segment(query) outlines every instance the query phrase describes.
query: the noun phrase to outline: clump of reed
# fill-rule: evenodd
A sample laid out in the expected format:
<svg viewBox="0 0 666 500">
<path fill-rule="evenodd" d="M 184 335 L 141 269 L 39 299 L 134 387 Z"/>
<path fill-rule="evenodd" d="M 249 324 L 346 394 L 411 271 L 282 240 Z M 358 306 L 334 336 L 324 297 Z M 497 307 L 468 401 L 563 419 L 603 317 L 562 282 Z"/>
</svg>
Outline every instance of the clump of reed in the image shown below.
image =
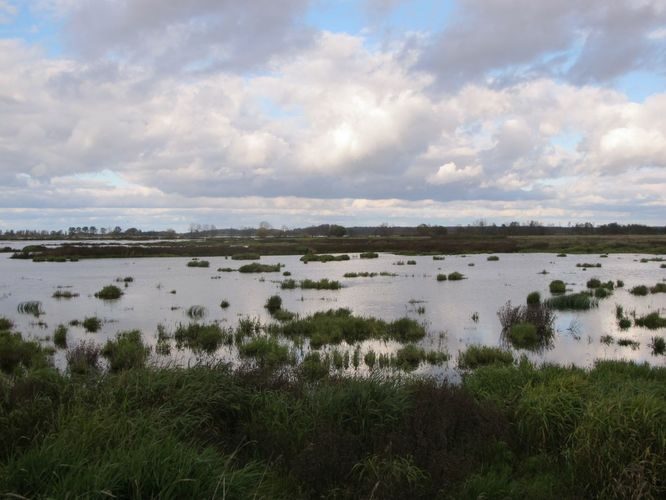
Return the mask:
<svg viewBox="0 0 666 500">
<path fill-rule="evenodd" d="M 432 259 L 434 260 L 432 261 L 441 261 L 445 260 L 445 256 L 441 256 L 433 255 Z"/>
<path fill-rule="evenodd" d="M 53 336 L 54 345 L 59 348 L 66 349 L 67 347 L 67 336 L 68 330 L 66 326 L 61 323 L 56 329 Z"/>
<path fill-rule="evenodd" d="M 438 273 L 440 274 L 437 274 L 436 279 L 438 282 L 445 281 L 447 280 L 447 275 L 442 273 Z"/>
<path fill-rule="evenodd" d="M 210 266 L 210 262 L 206 260 L 201 260 L 197 258 L 193 258 L 192 260 L 187 263 L 187 267 L 194 268 L 207 268 Z"/>
<path fill-rule="evenodd" d="M 67 367 L 70 373 L 80 375 L 88 375 L 96 373 L 100 370 L 99 360 L 100 354 L 100 349 L 94 342 L 83 341 L 67 351 L 66 355 Z"/>
<path fill-rule="evenodd" d="M 291 279 L 286 279 L 288 280 L 283 280 L 280 285 L 281 289 L 293 289 L 297 288 L 297 283 L 295 280 Z"/>
<path fill-rule="evenodd" d="M 475 345 L 469 345 L 466 350 L 458 353 L 458 367 L 462 369 L 475 369 L 479 367 L 497 363 L 506 365 L 514 363 L 514 357 L 510 351 L 498 347 Z"/>
<path fill-rule="evenodd" d="M 312 262 L 321 262 L 342 261 L 346 261 L 350 260 L 350 256 L 346 254 L 337 255 L 325 254 L 321 254 L 307 253 L 301 257 L 300 260 L 305 263 Z"/>
<path fill-rule="evenodd" d="M 325 278 L 316 281 L 307 279 L 300 281 L 299 285 L 301 289 L 332 290 L 337 290 L 343 287 L 340 282 L 335 280 L 330 280 Z"/>
<path fill-rule="evenodd" d="M 640 317 L 636 317 L 634 321 L 635 325 L 653 330 L 653 329 L 666 328 L 666 317 L 661 317 L 658 311 L 653 312 L 648 314 Z"/>
<path fill-rule="evenodd" d="M 282 305 L 282 299 L 279 295 L 274 295 L 269 297 L 266 302 L 264 307 L 267 309 L 270 314 L 274 314 L 277 311 L 281 309 Z"/>
<path fill-rule="evenodd" d="M 656 336 L 652 336 L 649 346 L 654 356 L 662 355 L 666 354 L 666 340 L 662 337 Z"/>
<path fill-rule="evenodd" d="M 326 344 L 338 344 L 344 341 L 351 345 L 366 340 L 374 339 L 395 340 L 401 342 L 412 342 L 422 339 L 426 333 L 424 327 L 414 320 L 409 318 L 402 318 L 389 323 L 380 319 L 353 316 L 349 309 L 334 309 L 324 312 L 318 312 L 306 317 L 296 319 L 286 324 L 277 326 L 274 333 L 294 339 L 307 337 L 310 341 L 310 346 L 316 349 Z"/>
<path fill-rule="evenodd" d="M 20 369 L 28 369 L 48 366 L 49 362 L 46 350 L 36 341 L 28 341 L 23 339 L 21 333 L 6 331 L 0 331 L 0 371 L 10 374 L 14 373 Z M 2 391 L 2 385 L 0 385 L 0 391 Z"/>
<path fill-rule="evenodd" d="M 649 290 L 647 286 L 643 285 L 639 285 L 630 289 L 629 292 L 633 295 L 640 296 L 644 296 L 648 295 Z"/>
<path fill-rule="evenodd" d="M 466 279 L 466 278 L 463 274 L 456 271 L 456 272 L 449 273 L 447 277 L 449 281 L 456 281 Z"/>
<path fill-rule="evenodd" d="M 623 347 L 629 347 L 633 350 L 637 350 L 640 346 L 639 342 L 632 339 L 626 338 L 619 338 L 617 341 L 617 345 Z"/>
<path fill-rule="evenodd" d="M 540 350 L 552 347 L 553 327 L 555 316 L 547 303 L 541 303 L 514 307 L 508 302 L 497 312 L 502 328 L 501 337 L 503 341 L 517 347 L 532 350 Z"/>
<path fill-rule="evenodd" d="M 406 264 L 409 265 L 415 265 L 418 263 L 414 260 L 407 260 Z"/>
<path fill-rule="evenodd" d="M 348 272 L 343 275 L 344 278 L 356 278 L 360 277 L 369 278 L 375 277 L 379 275 L 379 273 L 375 272 Z"/>
<path fill-rule="evenodd" d="M 223 272 L 225 273 L 234 272 L 238 270 L 234 269 L 228 267 L 222 268 L 222 267 L 217 269 L 217 272 Z"/>
<path fill-rule="evenodd" d="M 281 268 L 281 264 L 270 265 L 257 263 L 252 263 L 241 266 L 238 271 L 242 273 L 262 273 L 279 272 Z"/>
<path fill-rule="evenodd" d="M 28 314 L 33 316 L 38 317 L 43 314 L 42 305 L 40 301 L 26 301 L 18 304 L 17 311 L 22 314 Z"/>
<path fill-rule="evenodd" d="M 69 290 L 64 290 L 58 289 L 53 293 L 52 298 L 59 299 L 69 299 L 74 298 L 79 296 L 80 295 Z"/>
<path fill-rule="evenodd" d="M 204 306 L 198 305 L 193 305 L 187 309 L 186 313 L 189 318 L 194 319 L 200 319 L 206 316 L 208 311 Z"/>
<path fill-rule="evenodd" d="M 561 280 L 553 280 L 549 285 L 549 289 L 552 294 L 562 294 L 566 292 L 566 284 Z"/>
<path fill-rule="evenodd" d="M 90 317 L 85 317 L 81 324 L 87 332 L 92 333 L 96 333 L 101 328 L 102 324 L 102 320 L 101 320 L 95 316 Z"/>
<path fill-rule="evenodd" d="M 369 251 L 371 252 L 364 252 L 359 254 L 359 258 L 364 259 L 375 259 L 379 257 L 379 255 L 377 252 L 373 252 Z"/>
<path fill-rule="evenodd" d="M 205 324 L 195 323 L 190 323 L 187 325 L 179 324 L 174 333 L 174 338 L 179 349 L 186 347 L 196 352 L 201 351 L 211 353 L 215 351 L 224 343 L 229 343 L 232 336 L 230 332 L 224 330 L 216 323 Z"/>
<path fill-rule="evenodd" d="M 119 277 L 114 280 L 118 283 L 123 283 L 127 285 L 128 284 L 134 282 L 134 278 L 131 276 L 128 276 L 124 277 Z"/>
<path fill-rule="evenodd" d="M 222 309 L 226 309 L 230 307 L 230 305 L 229 301 L 225 300 L 222 300 L 220 304 L 220 306 Z"/>
<path fill-rule="evenodd" d="M 244 253 L 238 253 L 231 256 L 232 261 L 233 260 L 260 260 L 261 256 L 262 255 L 255 253 L 248 252 Z"/>
<path fill-rule="evenodd" d="M 104 300 L 115 300 L 120 298 L 123 294 L 122 290 L 118 287 L 114 285 L 107 285 L 101 289 L 101 290 L 94 294 L 95 297 Z"/>
<path fill-rule="evenodd" d="M 144 367 L 148 358 L 151 349 L 143 343 L 141 331 L 137 330 L 129 331 L 119 332 L 113 340 L 109 339 L 101 351 L 101 354 L 109 361 L 109 368 L 111 372 L 116 372 L 124 370 L 140 368 Z"/>
<path fill-rule="evenodd" d="M 255 337 L 239 346 L 239 354 L 244 357 L 253 357 L 260 366 L 265 367 L 273 367 L 288 364 L 293 364 L 295 361 L 287 346 L 280 344 L 275 337 Z"/>
<path fill-rule="evenodd" d="M 574 293 L 556 296 L 552 297 L 545 301 L 545 304 L 549 307 L 558 310 L 587 310 L 598 306 L 598 301 L 594 299 L 590 293 L 586 292 L 581 292 L 577 293 Z"/>
<path fill-rule="evenodd" d="M 656 286 L 650 287 L 650 293 L 653 294 L 662 293 L 666 293 L 666 283 L 658 283 L 654 285 Z"/>
<path fill-rule="evenodd" d="M 602 267 L 600 263 L 577 263 L 575 267 L 587 269 L 588 268 L 600 268 Z"/>
<path fill-rule="evenodd" d="M 486 260 L 489 261 L 499 261 L 499 256 L 493 255 L 489 255 Z"/>
<path fill-rule="evenodd" d="M 530 293 L 527 296 L 526 302 L 528 306 L 535 306 L 540 304 L 541 302 L 541 296 L 539 292 L 535 291 Z"/>
<path fill-rule="evenodd" d="M 602 335 L 600 338 L 600 343 L 607 345 L 611 345 L 615 342 L 614 338 L 610 335 Z"/>
</svg>

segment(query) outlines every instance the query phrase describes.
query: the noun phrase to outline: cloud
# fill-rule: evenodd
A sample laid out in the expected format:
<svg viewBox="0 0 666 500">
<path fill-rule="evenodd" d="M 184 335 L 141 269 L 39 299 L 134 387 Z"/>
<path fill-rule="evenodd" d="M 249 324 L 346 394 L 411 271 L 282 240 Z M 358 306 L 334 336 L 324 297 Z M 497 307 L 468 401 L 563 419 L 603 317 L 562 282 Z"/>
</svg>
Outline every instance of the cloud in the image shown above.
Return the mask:
<svg viewBox="0 0 666 500">
<path fill-rule="evenodd" d="M 309 0 L 285 0 L 278 2 L 267 0 L 240 1 L 234 0 L 193 0 L 185 2 L 165 2 L 160 0 L 70 0 L 56 7 L 65 22 L 65 37 L 69 48 L 75 53 L 89 60 L 104 57 L 148 65 L 160 72 L 212 70 L 222 68 L 238 70 L 248 70 L 264 64 L 274 55 L 282 54 L 308 43 L 313 33 L 301 21 Z"/>
<path fill-rule="evenodd" d="M 448 184 L 473 179 L 479 177 L 483 171 L 482 167 L 478 165 L 470 165 L 460 168 L 459 169 L 453 161 L 444 165 L 440 166 L 437 172 L 427 178 L 427 183 L 439 185 Z"/>
<path fill-rule="evenodd" d="M 422 56 L 420 65 L 438 75 L 438 85 L 446 90 L 456 89 L 470 82 L 501 82 L 508 77 L 510 83 L 515 76 L 528 79 L 531 75 L 557 75 L 578 83 L 604 82 L 635 69 L 648 69 L 663 71 L 665 52 L 663 41 L 652 35 L 666 23 L 666 9 L 662 0 L 620 0 L 614 3 L 603 0 L 563 0 L 556 2 L 535 2 L 531 0 L 460 0 L 456 16 L 441 32 Z"/>
<path fill-rule="evenodd" d="M 0 25 L 6 24 L 10 23 L 17 14 L 18 10 L 16 6 L 8 0 L 0 0 Z"/>
</svg>

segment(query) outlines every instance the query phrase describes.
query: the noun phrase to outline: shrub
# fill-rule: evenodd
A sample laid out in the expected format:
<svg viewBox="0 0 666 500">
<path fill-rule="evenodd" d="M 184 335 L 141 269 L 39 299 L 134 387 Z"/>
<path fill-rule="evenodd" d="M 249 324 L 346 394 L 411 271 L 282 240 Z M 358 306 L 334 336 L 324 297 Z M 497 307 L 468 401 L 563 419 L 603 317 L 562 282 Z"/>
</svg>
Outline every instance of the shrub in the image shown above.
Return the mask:
<svg viewBox="0 0 666 500">
<path fill-rule="evenodd" d="M 14 325 L 12 321 L 4 316 L 0 316 L 0 332 L 3 331 L 7 331 L 12 329 Z"/>
<path fill-rule="evenodd" d="M 475 345 L 471 345 L 463 352 L 458 355 L 458 367 L 464 369 L 475 369 L 478 367 L 497 363 L 500 364 L 512 364 L 514 360 L 513 355 L 509 351 L 496 347 Z"/>
<path fill-rule="evenodd" d="M 465 276 L 462 274 L 458 272 L 453 272 L 449 274 L 448 275 L 448 280 L 453 281 L 461 280 L 465 279 Z"/>
<path fill-rule="evenodd" d="M 103 287 L 99 292 L 95 293 L 95 297 L 100 299 L 107 300 L 115 300 L 120 298 L 123 294 L 122 290 L 118 287 L 114 285 L 110 285 Z"/>
<path fill-rule="evenodd" d="M 631 289 L 630 288 L 630 293 L 637 296 L 646 296 L 648 293 L 648 287 L 644 285 L 638 285 L 640 286 L 636 286 Z"/>
<path fill-rule="evenodd" d="M 539 339 L 537 332 L 537 328 L 534 324 L 528 322 L 513 324 L 508 333 L 508 338 L 514 346 L 521 348 L 531 348 L 538 345 Z"/>
<path fill-rule="evenodd" d="M 362 259 L 374 259 L 379 257 L 379 254 L 375 252 L 362 252 L 364 253 L 360 253 L 359 257 Z"/>
<path fill-rule="evenodd" d="M 565 293 L 566 291 L 566 287 L 565 283 L 561 280 L 552 280 L 549 286 L 549 289 L 551 293 L 556 294 Z"/>
<path fill-rule="evenodd" d="M 499 257 L 494 255 L 492 255 L 487 257 L 487 261 L 499 261 Z"/>
<path fill-rule="evenodd" d="M 269 297 L 266 302 L 264 307 L 268 310 L 270 314 L 274 314 L 277 311 L 281 309 L 282 304 L 282 300 L 280 296 L 274 295 Z"/>
<path fill-rule="evenodd" d="M 149 354 L 150 350 L 143 342 L 140 330 L 133 330 L 117 333 L 115 340 L 108 340 L 101 352 L 101 353 L 109 362 L 109 368 L 113 372 L 135 368 L 140 368 L 144 366 Z"/>
<path fill-rule="evenodd" d="M 620 329 L 625 330 L 631 327 L 631 320 L 628 318 L 623 317 L 618 322 Z"/>
<path fill-rule="evenodd" d="M 666 341 L 663 337 L 653 336 L 649 345 L 652 350 L 652 354 L 656 356 L 658 355 L 662 355 L 666 353 Z"/>
<path fill-rule="evenodd" d="M 436 279 L 441 282 L 442 281 L 446 281 L 447 279 L 447 275 L 441 273 L 437 275 Z"/>
</svg>

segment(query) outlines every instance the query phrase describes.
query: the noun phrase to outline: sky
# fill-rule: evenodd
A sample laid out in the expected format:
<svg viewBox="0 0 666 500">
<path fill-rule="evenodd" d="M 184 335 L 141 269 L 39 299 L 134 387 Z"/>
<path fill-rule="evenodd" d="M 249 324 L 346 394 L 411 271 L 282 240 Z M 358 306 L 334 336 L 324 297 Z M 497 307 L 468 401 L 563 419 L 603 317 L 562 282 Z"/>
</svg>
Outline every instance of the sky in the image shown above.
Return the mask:
<svg viewBox="0 0 666 500">
<path fill-rule="evenodd" d="M 536 220 L 549 225 L 591 221 L 666 225 L 666 0 L 334 0 L 189 0 L 0 0 L 0 229 L 56 229 L 86 225 L 185 230 L 193 223 L 230 227 L 254 227 L 264 220 L 276 227 L 300 227 L 312 224 L 389 225 L 496 223 Z"/>
</svg>

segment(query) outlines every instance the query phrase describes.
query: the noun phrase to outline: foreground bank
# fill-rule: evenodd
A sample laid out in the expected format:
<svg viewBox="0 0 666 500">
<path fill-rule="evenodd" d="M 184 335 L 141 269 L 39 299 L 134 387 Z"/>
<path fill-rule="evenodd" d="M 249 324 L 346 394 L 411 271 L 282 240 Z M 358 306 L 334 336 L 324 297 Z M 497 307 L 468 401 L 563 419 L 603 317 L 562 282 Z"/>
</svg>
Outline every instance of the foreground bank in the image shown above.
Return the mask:
<svg viewBox="0 0 666 500">
<path fill-rule="evenodd" d="M 536 367 L 525 360 L 514 362 L 490 357 L 473 370 L 464 372 L 461 385 L 396 375 L 379 378 L 334 377 L 323 373 L 315 377 L 306 371 L 259 370 L 250 365 L 234 370 L 221 364 L 179 368 L 138 367 L 110 372 L 88 371 L 81 375 L 51 369 L 47 353 L 34 345 L 17 341 L 2 344 L 4 364 L 0 382 L 0 495 L 12 494 L 24 497 L 213 498 L 569 498 L 659 498 L 666 492 L 666 369 L 615 361 L 597 362 L 591 370 L 550 366 Z"/>
</svg>

